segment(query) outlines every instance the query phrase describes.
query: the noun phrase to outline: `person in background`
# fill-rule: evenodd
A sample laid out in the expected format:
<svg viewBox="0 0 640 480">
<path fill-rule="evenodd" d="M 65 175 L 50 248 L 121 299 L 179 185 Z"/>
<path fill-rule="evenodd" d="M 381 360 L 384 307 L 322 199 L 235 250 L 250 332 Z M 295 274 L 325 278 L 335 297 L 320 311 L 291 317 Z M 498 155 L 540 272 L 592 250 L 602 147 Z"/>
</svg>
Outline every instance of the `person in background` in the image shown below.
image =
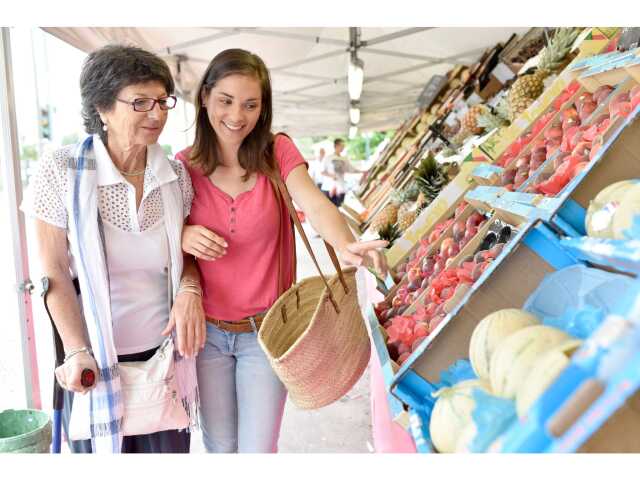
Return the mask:
<svg viewBox="0 0 640 480">
<path fill-rule="evenodd" d="M 350 163 L 345 157 L 341 156 L 345 146 L 344 140 L 340 138 L 334 139 L 334 153 L 326 158 L 324 162 L 323 174 L 328 180 L 325 185 L 328 187 L 329 197 L 333 204 L 338 207 L 343 203 L 346 193 L 346 183 L 344 178 L 346 173 L 362 173 L 350 164 Z"/>
<path fill-rule="evenodd" d="M 321 188 L 323 180 L 323 176 L 324 160 L 326 152 L 324 148 L 320 148 L 316 157 L 310 162 L 308 171 L 309 175 L 312 179 L 318 188 Z"/>
</svg>

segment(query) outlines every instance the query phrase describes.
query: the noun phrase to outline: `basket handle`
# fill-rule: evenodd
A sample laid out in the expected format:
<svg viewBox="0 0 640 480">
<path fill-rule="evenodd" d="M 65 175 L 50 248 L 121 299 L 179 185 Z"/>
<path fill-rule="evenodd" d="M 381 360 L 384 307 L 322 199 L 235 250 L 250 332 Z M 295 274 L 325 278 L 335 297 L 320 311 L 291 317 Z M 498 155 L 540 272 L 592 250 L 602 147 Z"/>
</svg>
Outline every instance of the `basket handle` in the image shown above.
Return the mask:
<svg viewBox="0 0 640 480">
<path fill-rule="evenodd" d="M 329 293 L 329 297 L 337 313 L 339 310 L 331 289 L 326 278 L 322 272 L 316 257 L 312 249 L 307 236 L 300 222 L 285 184 L 282 180 L 280 175 L 275 175 L 275 183 L 281 196 L 284 200 L 291 218 L 303 241 L 307 250 L 311 256 L 315 266 L 325 285 Z M 348 294 L 349 290 L 336 254 L 334 248 L 325 241 L 324 243 L 330 258 L 335 268 L 345 293 Z"/>
</svg>

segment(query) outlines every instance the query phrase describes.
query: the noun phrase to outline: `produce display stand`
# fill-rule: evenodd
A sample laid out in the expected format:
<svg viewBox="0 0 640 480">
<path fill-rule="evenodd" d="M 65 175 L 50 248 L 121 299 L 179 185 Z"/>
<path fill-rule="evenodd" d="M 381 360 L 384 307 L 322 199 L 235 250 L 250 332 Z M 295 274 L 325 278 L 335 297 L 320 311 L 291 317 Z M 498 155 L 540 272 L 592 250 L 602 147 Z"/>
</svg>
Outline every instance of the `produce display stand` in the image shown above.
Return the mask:
<svg viewBox="0 0 640 480">
<path fill-rule="evenodd" d="M 527 191 L 553 163 L 552 155 L 514 192 L 498 185 L 503 168 L 490 162 L 462 163 L 469 168 L 457 176 L 466 180 L 466 186 L 449 184 L 386 254 L 391 268 L 400 269 L 421 249 L 423 255 L 438 249 L 451 227 L 434 237 L 434 227 L 454 214 L 464 221 L 474 210 L 487 215 L 489 221 L 451 262 L 452 269 L 478 248 L 493 221 L 512 226 L 513 233 L 494 260 L 469 287 L 447 301 L 446 316 L 406 357 L 396 361 L 389 353 L 386 330 L 374 305 L 389 302 L 408 281 L 406 275 L 389 276 L 383 287 L 361 302 L 385 390 L 390 419 L 413 436 L 416 452 L 435 452 L 429 429 L 430 419 L 436 399 L 431 395 L 462 371 L 469 356 L 469 341 L 476 325 L 489 314 L 504 308 L 524 308 L 549 277 L 573 268 L 608 274 L 625 285 L 615 298 L 615 306 L 570 358 L 570 363 L 523 415 L 514 417 L 488 444 L 471 443 L 470 452 L 640 452 L 640 248 L 640 239 L 618 240 L 586 237 L 585 210 L 602 189 L 618 181 L 640 178 L 640 105 L 626 115 L 614 116 L 602 134 L 602 144 L 586 166 L 554 196 Z M 474 159 L 498 160 L 515 140 L 531 131 L 533 123 L 546 113 L 551 120 L 534 135 L 540 138 L 582 92 L 592 92 L 601 85 L 611 85 L 615 89 L 583 123 L 588 125 L 609 108 L 613 98 L 639 84 L 640 51 L 596 53 L 605 50 L 618 29 L 592 28 L 579 39 L 580 53 L 511 127 L 510 141 L 504 132 L 472 154 Z M 556 111 L 549 108 L 572 82 L 581 83 Z M 416 294 L 401 315 L 413 315 L 427 294 L 424 290 Z M 449 194 L 448 203 L 437 206 Z M 431 234 L 432 243 L 424 243 Z"/>
</svg>

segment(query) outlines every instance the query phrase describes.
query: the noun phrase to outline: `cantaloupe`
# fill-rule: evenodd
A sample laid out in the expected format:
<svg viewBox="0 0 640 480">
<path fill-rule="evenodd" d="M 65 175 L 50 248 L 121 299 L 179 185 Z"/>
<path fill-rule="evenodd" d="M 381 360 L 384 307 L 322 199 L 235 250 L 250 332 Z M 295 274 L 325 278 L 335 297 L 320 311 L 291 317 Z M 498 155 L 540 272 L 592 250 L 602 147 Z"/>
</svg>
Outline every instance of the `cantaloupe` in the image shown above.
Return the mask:
<svg viewBox="0 0 640 480">
<path fill-rule="evenodd" d="M 621 200 L 628 191 L 638 184 L 640 180 L 633 179 L 617 182 L 612 184 L 600 191 L 594 199 L 590 203 L 586 213 L 585 225 L 587 233 L 590 237 L 605 238 L 613 238 L 613 216 L 619 205 Z"/>
<path fill-rule="evenodd" d="M 635 221 L 640 221 L 640 183 L 636 183 L 625 192 L 619 203 L 619 205 L 613 216 L 612 226 L 613 238 L 623 240 L 628 240 L 633 239 L 635 235 L 630 231 Z"/>
<path fill-rule="evenodd" d="M 435 448 L 442 453 L 451 453 L 455 451 L 460 435 L 468 424 L 472 422 L 472 412 L 475 405 L 473 394 L 474 388 L 480 388 L 490 393 L 488 382 L 477 379 L 460 382 L 451 387 L 442 389 L 432 394 L 437 397 L 432 413 L 429 428 L 432 442 Z"/>
<path fill-rule="evenodd" d="M 521 329 L 512 334 L 500 343 L 492 355 L 490 363 L 490 382 L 493 395 L 505 398 L 514 398 L 519 387 L 525 379 L 538 356 L 570 338 L 564 331 L 544 325 L 536 325 Z"/>
<path fill-rule="evenodd" d="M 570 339 L 561 343 L 544 353 L 535 360 L 533 367 L 518 389 L 516 396 L 516 410 L 519 417 L 525 416 L 529 409 L 569 364 L 571 356 L 576 349 L 582 344 L 582 341 L 577 339 Z"/>
<path fill-rule="evenodd" d="M 540 324 L 536 316 L 524 310 L 512 308 L 497 311 L 487 316 L 478 324 L 474 330 L 470 340 L 469 357 L 473 370 L 479 378 L 488 380 L 490 376 L 490 364 L 491 356 L 500 342 L 513 333 L 525 327 Z"/>
</svg>

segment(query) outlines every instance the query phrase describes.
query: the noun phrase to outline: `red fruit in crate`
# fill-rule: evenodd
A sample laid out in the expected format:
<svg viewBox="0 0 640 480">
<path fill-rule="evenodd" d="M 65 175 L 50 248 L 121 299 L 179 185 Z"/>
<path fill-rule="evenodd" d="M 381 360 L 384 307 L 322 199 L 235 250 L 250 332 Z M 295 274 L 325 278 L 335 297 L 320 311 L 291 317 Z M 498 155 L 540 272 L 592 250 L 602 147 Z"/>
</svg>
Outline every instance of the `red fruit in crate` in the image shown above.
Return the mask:
<svg viewBox="0 0 640 480">
<path fill-rule="evenodd" d="M 517 188 L 525 182 L 528 178 L 528 171 L 519 171 L 516 175 L 516 176 L 514 180 L 514 184 L 515 188 Z"/>
<path fill-rule="evenodd" d="M 446 237 L 441 243 L 440 248 L 439 250 L 441 255 L 444 255 L 447 250 L 451 245 L 455 244 L 455 240 L 451 237 Z"/>
<path fill-rule="evenodd" d="M 554 171 L 557 170 L 560 166 L 569 156 L 568 154 L 560 153 L 554 160 L 553 164 L 554 170 Z"/>
<path fill-rule="evenodd" d="M 585 141 L 583 140 L 578 143 L 573 150 L 572 149 L 571 155 L 579 156 L 584 155 L 588 155 L 591 147 L 591 142 L 589 141 Z"/>
<path fill-rule="evenodd" d="M 610 94 L 613 90 L 613 87 L 612 87 L 608 85 L 604 85 L 599 87 L 598 87 L 593 94 L 593 100 L 598 104 L 602 103 Z"/>
<path fill-rule="evenodd" d="M 565 90 L 573 95 L 575 93 L 580 89 L 580 83 L 576 80 L 574 80 L 567 86 Z"/>
<path fill-rule="evenodd" d="M 477 234 L 478 228 L 477 226 L 468 226 L 465 233 L 464 239 L 467 243 L 469 241 Z"/>
<path fill-rule="evenodd" d="M 408 280 L 410 283 L 419 282 L 421 278 L 421 269 L 417 267 L 413 267 L 415 268 L 412 268 L 408 271 L 407 276 Z"/>
<path fill-rule="evenodd" d="M 576 100 L 576 105 L 584 105 L 585 102 L 593 102 L 593 95 L 589 92 L 584 92 L 579 95 L 578 96 Z"/>
<path fill-rule="evenodd" d="M 572 179 L 576 176 L 589 165 L 589 162 L 585 161 L 576 164 L 573 169 L 570 175 L 571 180 Z"/>
<path fill-rule="evenodd" d="M 599 123 L 598 124 L 598 133 L 601 134 L 607 131 L 609 127 L 611 122 L 609 118 L 605 119 Z"/>
<path fill-rule="evenodd" d="M 614 116 L 627 117 L 633 110 L 631 102 L 621 102 L 616 105 L 616 109 L 613 109 L 615 113 L 611 114 Z"/>
<path fill-rule="evenodd" d="M 421 291 L 427 288 L 429 284 L 430 277 L 428 276 L 426 276 L 422 281 L 420 287 L 420 289 Z"/>
<path fill-rule="evenodd" d="M 474 212 L 471 215 L 467 220 L 466 223 L 467 230 L 471 227 L 476 227 L 484 220 L 484 216 L 478 212 Z"/>
<path fill-rule="evenodd" d="M 460 251 L 458 244 L 453 243 L 447 250 L 446 254 L 449 259 L 451 259 L 455 257 Z"/>
<path fill-rule="evenodd" d="M 403 361 L 402 359 L 405 354 L 407 356 L 403 358 L 406 360 L 406 358 L 410 355 L 411 351 L 411 346 L 403 342 L 402 341 L 398 347 L 398 351 L 400 355 L 400 357 L 399 361 Z"/>
<path fill-rule="evenodd" d="M 458 243 L 458 247 L 460 251 L 461 251 L 468 242 L 468 240 L 463 237 Z"/>
<path fill-rule="evenodd" d="M 516 162 L 515 166 L 517 170 L 521 170 L 525 169 L 528 170 L 529 166 L 529 158 L 525 157 L 520 157 Z"/>
<path fill-rule="evenodd" d="M 413 332 L 414 338 L 417 337 L 424 336 L 428 335 L 429 330 L 427 321 L 420 321 L 422 322 L 417 322 L 414 328 Z"/>
<path fill-rule="evenodd" d="M 440 314 L 435 316 L 430 320 L 429 325 L 430 332 L 433 332 L 444 319 L 445 315 Z"/>
<path fill-rule="evenodd" d="M 410 292 L 414 292 L 420 288 L 421 284 L 421 280 L 419 279 L 408 283 L 408 288 Z"/>
<path fill-rule="evenodd" d="M 513 183 L 517 170 L 514 168 L 506 168 L 508 169 L 504 169 L 501 175 L 501 183 L 502 185 L 506 185 L 512 183 Z"/>
<path fill-rule="evenodd" d="M 392 300 L 392 307 L 395 308 L 400 306 L 404 304 L 404 297 L 398 294 L 394 296 Z"/>
<path fill-rule="evenodd" d="M 448 287 L 442 290 L 440 297 L 446 301 L 452 297 L 455 291 L 454 288 L 450 287 Z"/>
<path fill-rule="evenodd" d="M 556 139 L 561 139 L 563 134 L 563 130 L 562 125 L 561 123 L 556 122 L 548 129 L 547 129 L 543 135 L 546 141 L 547 140 L 548 141 Z"/>
<path fill-rule="evenodd" d="M 435 229 L 429 234 L 428 238 L 428 242 L 431 244 L 436 242 L 440 234 L 440 231 L 436 229 Z"/>
<path fill-rule="evenodd" d="M 431 256 L 423 258 L 421 265 L 421 268 L 423 272 L 432 272 L 436 262 L 432 256 Z"/>
<path fill-rule="evenodd" d="M 403 365 L 410 356 L 411 354 L 411 352 L 405 352 L 398 357 L 397 363 L 398 363 L 401 365 Z"/>
<path fill-rule="evenodd" d="M 538 158 L 534 160 L 533 158 L 530 164 L 529 176 L 539 168 L 546 161 L 546 157 L 540 159 Z"/>
<path fill-rule="evenodd" d="M 456 242 L 459 242 L 464 236 L 466 225 L 465 227 L 465 222 L 461 221 L 456 221 L 453 226 L 452 228 L 452 232 L 453 238 Z"/>
<path fill-rule="evenodd" d="M 580 117 L 581 123 L 585 123 L 583 122 L 588 119 L 596 109 L 597 108 L 597 104 L 595 102 L 591 101 L 592 102 L 585 102 L 582 106 L 580 113 Z"/>
<path fill-rule="evenodd" d="M 508 148 L 505 153 L 509 156 L 514 157 L 518 155 L 522 149 L 522 145 L 520 142 L 516 141 L 511 144 Z"/>
<path fill-rule="evenodd" d="M 587 129 L 583 134 L 583 141 L 585 141 L 592 142 L 598 134 L 598 127 L 597 125 L 593 125 Z"/>
<path fill-rule="evenodd" d="M 438 260 L 435 265 L 434 268 L 433 273 L 437 275 L 438 274 L 443 271 L 445 267 L 445 263 L 444 260 Z"/>
<path fill-rule="evenodd" d="M 504 188 L 509 191 L 513 192 L 515 189 L 515 185 L 513 184 L 507 184 L 509 185 L 504 185 Z"/>
<path fill-rule="evenodd" d="M 463 201 L 456 207 L 454 215 L 454 218 L 459 216 L 464 210 L 468 205 L 468 203 Z"/>
<path fill-rule="evenodd" d="M 547 180 L 537 185 L 538 190 L 542 192 L 543 194 L 553 196 L 560 192 L 564 186 L 568 183 L 568 179 L 563 177 L 562 175 L 558 175 L 554 174 Z"/>
<path fill-rule="evenodd" d="M 578 117 L 571 117 L 564 119 L 562 122 L 562 129 L 565 133 L 570 129 L 579 127 L 581 124 L 580 118 Z"/>
<path fill-rule="evenodd" d="M 522 137 L 522 144 L 523 146 L 527 145 L 533 140 L 534 136 L 532 133 L 528 133 Z"/>
<path fill-rule="evenodd" d="M 426 339 L 428 334 L 427 335 L 416 337 L 411 347 L 412 352 L 416 351 L 422 342 Z"/>
<path fill-rule="evenodd" d="M 573 118 L 574 119 L 578 119 L 579 115 L 575 107 L 570 107 L 568 108 L 567 108 L 561 112 L 561 117 L 563 121 L 569 119 Z"/>
<path fill-rule="evenodd" d="M 489 256 L 494 259 L 498 257 L 504 248 L 505 244 L 506 243 L 496 243 L 489 251 Z"/>
</svg>

